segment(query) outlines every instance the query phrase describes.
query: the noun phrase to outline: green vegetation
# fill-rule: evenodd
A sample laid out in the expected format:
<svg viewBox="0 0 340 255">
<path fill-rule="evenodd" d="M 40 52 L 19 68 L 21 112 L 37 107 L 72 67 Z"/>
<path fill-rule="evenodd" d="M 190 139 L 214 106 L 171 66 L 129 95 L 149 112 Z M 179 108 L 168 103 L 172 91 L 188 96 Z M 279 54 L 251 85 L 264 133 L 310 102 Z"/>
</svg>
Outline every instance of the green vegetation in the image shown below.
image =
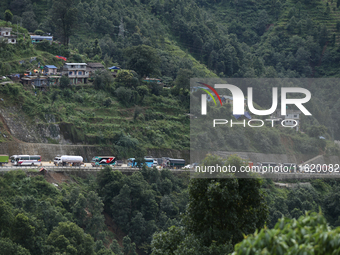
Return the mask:
<svg viewBox="0 0 340 255">
<path fill-rule="evenodd" d="M 0 175 L 0 236 L 1 252 L 8 254 L 52 254 L 56 253 L 75 254 L 105 254 L 109 255 L 158 254 L 226 254 L 234 251 L 234 244 L 236 254 L 246 248 L 253 247 L 254 251 L 266 249 L 301 249 L 321 246 L 316 246 L 320 240 L 331 250 L 330 242 L 338 229 L 332 230 L 326 226 L 326 218 L 332 228 L 340 226 L 338 208 L 339 180 L 308 180 L 310 185 L 298 185 L 291 189 L 277 189 L 271 180 L 251 179 L 189 179 L 189 175 L 175 176 L 168 170 L 161 171 L 145 167 L 131 175 L 124 175 L 118 171 L 114 171 L 109 167 L 104 167 L 96 177 L 89 174 L 85 179 L 74 176 L 63 176 L 67 182 L 55 184 L 48 183 L 39 172 L 10 171 Z M 308 231 L 312 231 L 305 246 L 298 245 L 304 240 L 300 234 L 309 225 Z M 240 158 L 233 156 L 226 162 L 240 166 L 244 163 Z M 319 212 L 320 207 L 325 216 L 311 214 L 307 219 L 302 217 L 306 211 Z M 209 156 L 204 160 L 208 164 L 220 161 L 219 157 Z M 45 173 L 45 178 L 51 180 L 50 173 Z M 272 239 L 272 235 L 279 235 L 280 239 Z M 271 237 L 263 243 L 263 236 Z M 289 244 L 295 241 L 298 246 Z M 281 244 L 284 239 L 287 246 Z M 328 235 L 326 239 L 319 237 Z M 286 219 L 280 221 L 283 215 Z"/>
<path fill-rule="evenodd" d="M 304 252 L 308 254 L 338 254 L 337 235 L 340 223 L 338 209 L 339 180 L 303 180 L 304 184 L 295 183 L 295 188 L 287 189 L 279 189 L 275 187 L 273 181 L 266 179 L 246 179 L 226 178 L 212 179 L 191 179 L 188 189 L 189 197 L 189 202 L 180 226 L 173 226 L 166 231 L 155 232 L 151 245 L 153 255 L 168 254 L 227 254 L 236 251 L 232 254 L 300 254 Z M 204 159 L 205 164 L 213 165 L 217 163 L 223 166 L 223 159 L 216 156 L 209 156 Z M 231 156 L 225 164 L 231 164 L 239 167 L 243 164 L 240 158 Z M 304 216 L 308 210 L 310 215 Z M 235 245 L 233 250 L 233 244 L 242 241 Z M 337 227 L 334 231 L 331 227 Z M 324 214 L 320 214 L 320 209 Z"/>
<path fill-rule="evenodd" d="M 155 169 L 151 169 L 143 167 L 141 171 L 129 177 L 121 174 L 119 171 L 114 172 L 108 168 L 103 169 L 97 176 L 98 189 L 98 193 L 103 199 L 105 210 L 125 233 L 131 237 L 138 247 L 146 252 L 148 251 L 153 233 L 158 230 L 164 230 L 173 225 L 178 225 L 180 213 L 184 212 L 188 195 L 186 191 L 187 182 L 187 178 L 177 178 L 168 170 L 159 171 Z"/>
<path fill-rule="evenodd" d="M 158 230 L 165 230 L 172 225 L 177 225 L 179 220 L 179 214 L 184 211 L 187 201 L 187 194 L 186 189 L 188 178 L 184 177 L 180 178 L 176 177 L 168 170 L 161 171 L 145 168 L 131 176 L 122 175 L 122 173 L 107 167 L 100 171 L 96 179 L 91 175 L 84 179 L 75 177 L 69 178 L 67 182 L 53 185 L 49 183 L 38 173 L 30 172 L 29 177 L 22 171 L 8 172 L 0 176 L 0 242 L 6 249 L 1 248 L 1 255 L 7 248 L 10 253 L 5 254 L 87 254 L 130 255 L 135 254 L 136 248 L 148 251 L 153 233 Z M 103 210 L 125 235 L 109 232 L 104 221 Z M 111 243 L 113 238 L 124 241 L 122 246 L 115 241 Z"/>
<path fill-rule="evenodd" d="M 96 72 L 90 84 L 70 85 L 67 78 L 63 77 L 60 87 L 51 87 L 43 91 L 16 84 L 0 85 L 1 108 L 14 107 L 20 116 L 28 117 L 39 125 L 49 125 L 48 118 L 53 116 L 65 138 L 75 143 L 106 145 L 118 159 L 134 156 L 139 159 L 146 155 L 146 149 L 189 150 L 189 101 L 197 104 L 190 114 L 199 115 L 199 92 L 189 94 L 189 77 L 265 78 L 306 78 L 339 77 L 340 46 L 339 41 L 339 1 L 299 1 L 239 0 L 231 1 L 209 0 L 139 0 L 71 0 L 67 1 L 16 0 L 0 2 L 0 26 L 11 27 L 18 38 L 16 46 L 0 42 L 0 76 L 36 69 L 38 65 L 53 64 L 60 68 L 64 62 L 53 56 L 60 55 L 68 58 L 68 62 L 101 62 L 107 67 L 115 64 L 123 69 L 114 81 L 108 71 Z M 0 177 L 0 245 L 4 254 L 94 254 L 120 255 L 145 254 L 221 254 L 232 253 L 267 254 L 338 253 L 338 229 L 327 227 L 326 219 L 332 227 L 340 227 L 339 186 L 338 180 L 305 180 L 310 183 L 290 189 L 278 189 L 271 180 L 253 179 L 190 179 L 186 176 L 176 177 L 169 171 L 144 168 L 128 177 L 104 167 L 96 177 L 78 178 L 57 186 L 49 184 L 42 176 L 31 177 L 20 171 L 6 173 Z M 210 141 L 216 141 L 222 150 L 239 150 L 270 153 L 339 154 L 339 149 L 330 141 L 340 138 L 340 91 L 337 84 L 326 82 L 319 85 L 309 84 L 308 88 L 313 96 L 307 107 L 314 117 L 301 117 L 301 129 L 304 133 L 278 127 L 218 129 L 216 133 L 210 132 L 211 126 L 201 133 L 193 128 L 193 145 L 208 150 L 216 145 Z M 271 105 L 271 87 L 260 84 L 254 84 L 254 100 L 257 107 L 268 109 Z M 218 108 L 209 103 L 207 122 L 216 116 L 233 119 L 230 104 Z M 50 33 L 63 44 L 43 42 L 36 45 L 31 44 L 28 32 Z M 0 122 L 0 143 L 12 139 L 4 124 Z M 166 88 L 141 80 L 145 76 L 161 78 Z M 119 229 L 112 234 L 105 225 L 104 214 Z M 305 211 L 318 212 L 320 207 L 325 216 L 311 213 L 304 217 Z M 241 159 L 231 156 L 232 163 L 242 164 Z M 207 157 L 205 163 L 210 163 L 219 159 Z M 327 141 L 317 137 L 326 136 Z"/>
<path fill-rule="evenodd" d="M 242 240 L 245 233 L 253 233 L 257 228 L 262 228 L 267 218 L 267 207 L 261 189 L 260 179 L 247 179 L 225 178 L 218 179 L 202 178 L 197 179 L 191 179 L 189 186 L 189 201 L 180 227 L 172 227 L 167 231 L 156 233 L 153 238 L 152 245 L 152 255 L 169 254 L 226 254 L 231 252 L 233 245 Z M 242 160 L 234 155 L 227 160 L 226 165 L 233 163 L 239 169 L 242 164 Z M 217 160 L 207 157 L 205 161 Z"/>
<path fill-rule="evenodd" d="M 66 1 L 51 1 L 47 2 L 15 0 L 17 7 L 13 4 L 2 4 L 13 13 L 13 31 L 20 27 L 19 43 L 15 46 L 6 44 L 0 54 L 1 63 L 0 74 L 7 74 L 35 68 L 37 64 L 56 64 L 59 68 L 63 62 L 52 55 L 61 55 L 67 57 L 68 61 L 83 62 L 90 61 L 101 62 L 108 66 L 113 64 L 132 71 L 120 72 L 114 84 L 106 71 L 95 75 L 93 85 L 64 89 L 68 84 L 61 83 L 63 90 L 53 89 L 46 91 L 36 101 L 23 96 L 25 112 L 57 115 L 58 125 L 67 126 L 72 142 L 82 142 L 90 144 L 112 144 L 117 147 L 118 140 L 117 133 L 136 139 L 144 149 L 158 148 L 182 150 L 189 150 L 188 121 L 184 114 L 189 113 L 189 77 L 233 77 L 240 78 L 263 77 L 269 78 L 334 77 L 338 72 L 338 44 L 336 39 L 338 35 L 335 26 L 338 9 L 333 2 L 326 5 L 321 1 L 295 3 L 290 1 L 270 3 L 266 0 L 237 2 L 211 1 L 143 1 L 139 2 L 102 0 L 98 1 Z M 324 125 L 327 129 L 318 129 L 318 134 L 330 139 L 339 139 L 340 120 L 337 116 L 339 94 L 334 84 L 310 88 L 313 98 L 307 107 L 312 110 L 313 117 L 303 118 L 300 130 L 309 135 L 298 134 L 285 130 L 265 128 L 258 130 L 237 128 L 223 131 L 224 147 L 228 150 L 242 150 L 259 152 L 319 154 L 332 146 L 316 138 L 315 128 Z M 32 19 L 22 24 L 31 31 L 50 33 L 64 45 L 50 44 L 46 41 L 33 46 L 27 40 L 21 41 L 23 34 L 28 38 L 28 31 L 15 24 L 33 11 Z M 271 106 L 271 87 L 256 85 L 254 89 L 254 100 L 260 107 L 267 108 Z M 161 88 L 155 84 L 145 84 L 140 80 L 144 76 L 163 78 L 165 85 L 173 88 L 169 90 Z M 211 132 L 206 132 L 198 141 L 212 140 Z M 222 108 L 230 116 L 232 111 Z M 286 144 L 282 145 L 282 141 L 291 141 Z M 138 108 L 138 114 L 133 110 Z"/>
<path fill-rule="evenodd" d="M 57 187 L 49 183 L 41 176 L 30 177 L 21 171 L 12 171 L 0 176 L 0 188 L 2 191 L 0 197 L 0 213 L 1 217 L 0 226 L 0 239 L 12 253 L 1 253 L 4 254 L 53 254 L 57 252 L 68 254 L 96 254 L 96 249 L 94 240 L 107 242 L 107 233 L 104 229 L 104 218 L 101 214 L 103 207 L 102 203 L 96 192 L 90 190 L 88 185 L 71 185 L 63 184 Z M 1 252 L 5 252 L 2 248 Z"/>
<path fill-rule="evenodd" d="M 333 229 L 329 227 L 326 220 L 321 213 L 312 213 L 314 214 L 299 217 L 298 219 L 281 218 L 273 229 L 262 229 L 260 232 L 256 231 L 254 235 L 247 236 L 243 241 L 235 246 L 235 251 L 232 255 L 253 254 L 323 254 L 340 254 L 338 236 L 340 231 L 340 227 Z"/>
<path fill-rule="evenodd" d="M 47 91 L 33 90 L 27 90 L 21 85 L 6 84 L 0 87 L 0 96 L 6 98 L 4 107 L 15 106 L 21 112 L 31 118 L 36 118 L 37 124 L 48 125 L 47 116 L 53 115 L 66 138 L 75 143 L 95 144 L 112 146 L 118 157 L 125 158 L 134 157 L 137 150 L 149 148 L 163 148 L 179 150 L 185 150 L 189 148 L 189 120 L 179 100 L 174 96 L 168 93 L 168 90 L 152 90 L 152 85 L 142 85 L 132 89 L 116 84 L 106 83 L 104 74 L 97 75 L 94 83 L 98 86 L 106 86 L 108 90 L 97 90 L 92 86 L 68 86 L 68 78 L 62 88 L 54 87 Z M 119 148 L 123 145 L 125 152 L 120 152 Z M 139 106 L 135 106 L 137 102 Z"/>
</svg>

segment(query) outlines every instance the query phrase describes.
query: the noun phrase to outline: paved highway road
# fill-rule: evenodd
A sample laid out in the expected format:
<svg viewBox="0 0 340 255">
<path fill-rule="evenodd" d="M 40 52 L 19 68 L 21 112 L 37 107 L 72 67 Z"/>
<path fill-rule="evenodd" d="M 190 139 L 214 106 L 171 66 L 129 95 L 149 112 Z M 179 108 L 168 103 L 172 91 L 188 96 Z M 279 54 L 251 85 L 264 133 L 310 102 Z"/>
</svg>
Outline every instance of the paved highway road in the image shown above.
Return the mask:
<svg viewBox="0 0 340 255">
<path fill-rule="evenodd" d="M 72 166 L 56 166 L 52 163 L 46 162 L 42 162 L 42 166 L 18 166 L 20 167 L 8 165 L 0 167 L 0 172 L 4 172 L 8 171 L 17 170 L 19 169 L 27 171 L 28 170 L 39 170 L 43 168 L 49 171 L 94 171 L 94 172 L 98 171 L 103 168 L 101 167 L 92 167 L 90 163 L 86 163 L 85 166 L 76 167 Z M 124 172 L 130 172 L 137 171 L 140 169 L 138 168 L 133 168 L 129 167 L 125 164 L 121 165 L 123 166 L 115 166 L 111 168 L 114 170 L 118 170 Z M 188 170 L 176 169 L 171 169 L 171 171 L 178 172 L 189 172 Z"/>
<path fill-rule="evenodd" d="M 92 167 L 90 163 L 87 163 L 83 166 L 78 167 L 66 166 L 62 166 L 58 167 L 54 166 L 53 162 L 42 162 L 42 166 L 34 166 L 36 167 L 28 166 L 22 166 L 18 167 L 9 165 L 0 167 L 0 172 L 4 172 L 8 171 L 21 169 L 26 171 L 35 169 L 33 170 L 39 171 L 42 167 L 49 171 L 73 172 L 75 171 L 94 172 L 99 171 L 103 167 Z M 340 173 L 278 173 L 274 174 L 272 173 L 270 174 L 266 174 L 264 175 L 260 174 L 258 175 L 267 178 L 276 179 L 280 180 L 287 179 L 294 179 L 327 178 L 340 178 Z M 140 169 L 128 167 L 125 163 L 121 166 L 116 166 L 111 168 L 120 171 L 124 173 L 131 173 Z M 176 173 L 187 173 L 191 170 L 174 169 L 169 169 Z M 207 175 L 206 177 L 210 178 Z"/>
</svg>

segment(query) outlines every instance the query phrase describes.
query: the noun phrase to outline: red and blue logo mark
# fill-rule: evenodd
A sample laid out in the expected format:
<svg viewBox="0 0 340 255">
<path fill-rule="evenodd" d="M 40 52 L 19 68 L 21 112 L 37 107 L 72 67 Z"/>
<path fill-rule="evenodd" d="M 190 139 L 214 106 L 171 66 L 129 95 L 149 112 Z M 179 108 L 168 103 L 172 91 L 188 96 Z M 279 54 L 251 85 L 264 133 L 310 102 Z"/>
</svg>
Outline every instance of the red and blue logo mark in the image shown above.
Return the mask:
<svg viewBox="0 0 340 255">
<path fill-rule="evenodd" d="M 107 164 L 112 163 L 112 162 L 114 159 L 114 157 L 110 158 L 103 158 L 99 163 L 99 164 L 106 163 Z"/>
<path fill-rule="evenodd" d="M 217 97 L 222 107 L 222 101 L 219 95 L 213 87 L 207 84 L 200 82 L 196 82 L 198 83 L 205 86 L 213 92 Z M 206 89 L 202 88 L 198 88 L 206 92 L 213 100 L 215 104 L 216 105 L 217 105 L 216 101 L 214 97 L 211 93 L 211 92 Z"/>
</svg>

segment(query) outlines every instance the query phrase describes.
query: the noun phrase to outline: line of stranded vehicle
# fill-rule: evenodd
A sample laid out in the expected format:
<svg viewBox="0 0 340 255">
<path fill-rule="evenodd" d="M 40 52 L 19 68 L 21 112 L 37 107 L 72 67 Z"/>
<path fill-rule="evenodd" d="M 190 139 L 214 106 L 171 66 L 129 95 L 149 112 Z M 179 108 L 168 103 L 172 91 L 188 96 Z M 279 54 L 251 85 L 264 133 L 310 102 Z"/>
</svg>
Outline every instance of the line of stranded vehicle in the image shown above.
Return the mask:
<svg viewBox="0 0 340 255">
<path fill-rule="evenodd" d="M 150 156 L 146 156 L 144 159 L 144 163 L 141 163 L 140 166 L 144 164 L 148 167 L 180 168 L 188 169 L 192 169 L 197 164 L 189 165 L 185 166 L 185 159 L 175 159 L 167 157 L 159 158 L 154 158 Z M 13 155 L 10 157 L 7 155 L 0 155 L 0 166 L 10 163 L 14 166 L 41 166 L 41 155 Z M 283 164 L 272 162 L 262 162 L 255 165 L 260 173 L 263 167 L 269 168 L 270 167 L 280 167 L 285 168 L 285 173 L 307 172 L 303 164 L 299 165 L 292 163 L 281 163 Z M 83 157 L 79 156 L 75 156 L 65 155 L 59 156 L 59 155 L 54 158 L 54 162 L 55 166 L 79 166 L 84 165 Z M 109 166 L 115 166 L 118 162 L 114 156 L 96 156 L 92 158 L 91 163 L 92 167 Z M 328 165 L 322 164 L 314 165 L 310 165 L 308 170 L 312 173 L 315 167 L 316 172 L 326 172 L 328 169 Z M 139 162 L 134 158 L 129 158 L 127 163 L 128 167 L 137 167 Z M 251 162 L 247 162 L 249 167 L 253 167 L 255 163 Z M 337 167 L 339 168 L 339 164 Z"/>
<path fill-rule="evenodd" d="M 14 166 L 41 166 L 41 155 L 13 155 L 10 157 L 7 155 L 0 155 L 0 166 L 10 163 Z M 160 158 L 154 158 L 150 156 L 144 157 L 144 163 L 141 164 L 141 166 L 145 163 L 149 167 L 159 167 L 157 166 L 176 168 L 181 168 L 185 166 L 185 159 Z M 61 156 L 59 155 L 55 157 L 53 162 L 55 166 L 79 166 L 84 165 L 83 157 L 79 156 L 63 155 Z M 92 158 L 91 163 L 92 167 L 109 166 L 113 166 L 118 165 L 118 162 L 114 156 L 96 156 Z M 133 158 L 128 159 L 128 167 L 137 167 L 137 162 L 134 157 Z"/>
</svg>

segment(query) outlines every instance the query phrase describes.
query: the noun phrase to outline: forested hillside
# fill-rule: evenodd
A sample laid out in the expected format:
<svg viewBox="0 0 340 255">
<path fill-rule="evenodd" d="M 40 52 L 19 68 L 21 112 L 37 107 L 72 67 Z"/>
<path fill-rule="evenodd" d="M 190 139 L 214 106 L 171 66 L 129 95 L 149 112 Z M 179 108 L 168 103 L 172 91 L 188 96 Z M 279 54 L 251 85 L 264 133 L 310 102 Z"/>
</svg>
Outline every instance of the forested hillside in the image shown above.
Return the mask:
<svg viewBox="0 0 340 255">
<path fill-rule="evenodd" d="M 12 24 L 13 30 L 21 25 L 27 28 L 29 32 L 50 33 L 63 45 L 42 43 L 33 47 L 22 35 L 28 36 L 27 31 L 20 29 L 19 45 L 2 45 L 0 55 L 1 61 L 1 74 L 7 74 L 32 68 L 38 64 L 54 64 L 60 67 L 63 62 L 52 55 L 62 55 L 72 62 L 102 61 L 106 67 L 114 65 L 135 71 L 120 77 L 114 83 L 105 75 L 97 75 L 93 91 L 91 87 L 66 88 L 42 93 L 36 100 L 28 95 L 21 95 L 22 101 L 17 107 L 32 116 L 39 116 L 36 122 L 46 125 L 48 121 L 44 116 L 55 115 L 57 124 L 61 125 L 73 143 L 104 144 L 113 143 L 116 151 L 120 143 L 134 147 L 137 142 L 147 148 L 187 150 L 189 146 L 188 126 L 189 100 L 189 77 L 221 77 L 246 78 L 265 77 L 269 78 L 338 77 L 338 41 L 340 22 L 337 23 L 338 8 L 335 2 L 314 1 L 310 2 L 248 1 L 94 1 L 48 1 L 16 0 L 1 3 L 4 9 L 8 8 L 13 13 Z M 339 139 L 340 120 L 336 114 L 340 105 L 338 91 L 334 85 L 309 88 L 314 96 L 308 106 L 314 116 L 302 119 L 301 130 L 309 135 L 301 141 L 285 131 L 269 130 L 256 135 L 240 130 L 227 135 L 228 149 L 280 153 L 294 152 L 299 153 L 316 153 L 327 151 L 326 145 L 312 139 L 321 135 L 329 139 Z M 260 107 L 267 108 L 271 105 L 271 86 L 257 86 L 254 91 L 254 100 Z M 144 83 L 139 79 L 144 76 L 161 78 L 166 86 L 174 87 L 170 90 Z M 294 148 L 283 147 L 279 140 L 294 140 Z M 4 96 L 15 93 L 5 87 L 2 92 Z M 254 137 L 258 137 L 257 142 L 249 143 Z M 18 88 L 18 93 L 23 94 L 22 90 Z"/>
<path fill-rule="evenodd" d="M 128 255 L 136 254 L 136 248 L 140 255 L 150 250 L 150 244 L 153 233 L 159 230 L 164 230 L 173 225 L 178 225 L 180 213 L 184 212 L 188 195 L 186 189 L 188 182 L 188 177 L 177 178 L 168 170 L 160 172 L 155 169 L 145 169 L 131 176 L 125 176 L 120 172 L 105 168 L 100 172 L 96 178 L 91 175 L 84 179 L 74 176 L 61 175 L 61 177 L 42 176 L 33 170 L 27 174 L 22 171 L 12 171 L 0 176 L 0 248 L 0 254 L 13 255 L 41 254 L 118 255 Z M 48 183 L 45 179 L 51 180 L 55 184 Z M 113 227 L 118 225 L 114 231 Z M 60 182 L 63 178 L 65 182 Z"/>
<path fill-rule="evenodd" d="M 6 3 L 2 2 L 2 10 L 10 9 L 13 14 L 13 24 L 21 24 L 31 32 L 40 29 L 55 36 L 58 40 L 67 44 L 63 39 L 69 39 L 70 47 L 91 58 L 96 56 L 101 59 L 118 63 L 124 68 L 128 63 L 124 49 L 142 44 L 151 46 L 157 50 L 162 60 L 159 69 L 161 76 L 175 78 L 177 71 L 181 68 L 193 69 L 196 76 L 204 76 L 187 57 L 182 61 L 185 52 L 194 56 L 199 61 L 219 75 L 229 77 L 309 77 L 336 76 L 338 69 L 336 62 L 339 57 L 338 42 L 340 24 L 337 20 L 339 14 L 338 5 L 335 1 L 250 1 L 114 1 L 107 0 L 95 1 L 54 1 L 17 0 Z M 173 43 L 178 45 L 184 52 L 176 52 L 170 47 Z M 100 50 L 96 51 L 95 40 L 98 39 Z M 0 17 L 4 20 L 4 12 Z M 60 14 L 66 14 L 62 19 Z M 65 29 L 61 24 L 67 24 Z"/>
<path fill-rule="evenodd" d="M 45 173 L 16 171 L 8 172 L 0 176 L 0 253 L 5 255 L 54 254 L 124 255 L 141 254 L 225 254 L 233 251 L 233 246 L 243 240 L 243 234 L 253 234 L 256 228 L 262 228 L 265 224 L 270 230 L 282 216 L 298 219 L 305 211 L 318 212 L 322 209 L 325 225 L 326 219 L 332 227 L 340 226 L 338 211 L 338 202 L 339 182 L 335 180 L 309 180 L 311 185 L 287 189 L 276 188 L 271 180 L 249 179 L 194 179 L 189 182 L 189 175 L 175 176 L 168 170 L 161 171 L 144 168 L 130 176 L 122 174 L 107 167 L 101 170 L 96 177 L 89 173 L 84 179 L 73 175 Z M 241 159 L 233 156 L 226 163 L 242 164 Z M 216 161 L 221 159 L 207 157 L 205 161 Z M 319 235 L 323 233 L 320 229 Z"/>
<path fill-rule="evenodd" d="M 0 42 L 0 75 L 7 75 L 33 69 L 40 65 L 54 64 L 59 68 L 65 63 L 54 55 L 66 57 L 68 62 L 102 62 L 106 68 L 115 65 L 123 69 L 114 80 L 108 71 L 97 72 L 87 84 L 70 85 L 68 78 L 61 78 L 60 85 L 43 90 L 16 84 L 5 83 L 0 86 L 1 110 L 11 109 L 13 118 L 47 128 L 57 124 L 65 138 L 73 144 L 92 144 L 105 147 L 119 159 L 145 156 L 148 149 L 189 151 L 189 118 L 198 112 L 200 92 L 189 93 L 189 82 L 192 77 L 252 78 L 338 78 L 340 74 L 340 0 L 229 0 L 7 0 L 0 2 L 0 26 L 12 27 L 13 33 L 18 36 L 17 45 Z M 52 184 L 45 181 L 55 182 L 37 173 L 14 171 L 0 174 L 0 254 L 54 254 L 91 254 L 95 255 L 170 254 L 217 254 L 262 252 L 266 254 L 289 252 L 285 242 L 292 246 L 291 254 L 307 251 L 311 254 L 323 245 L 328 248 L 319 254 L 330 254 L 337 245 L 333 236 L 340 231 L 329 228 L 340 226 L 339 185 L 338 180 L 303 180 L 308 184 L 290 189 L 278 189 L 271 180 L 255 179 L 197 179 L 189 180 L 189 176 L 175 176 L 169 171 L 144 168 L 129 176 L 105 167 L 95 177 L 91 175 L 83 179 L 73 176 L 64 177 L 64 183 Z M 333 139 L 340 139 L 340 91 L 337 83 L 306 86 L 313 95 L 307 106 L 314 116 L 301 118 L 301 133 L 290 129 L 265 127 L 260 130 L 239 127 L 215 134 L 208 131 L 197 136 L 196 145 L 209 150 L 210 142 L 219 137 L 225 139 L 220 148 L 230 151 L 246 151 L 272 153 L 339 154 L 339 148 L 333 144 Z M 254 87 L 254 101 L 259 108 L 268 109 L 271 105 L 271 87 L 258 84 Z M 53 35 L 55 43 L 42 42 L 34 46 L 29 39 L 29 32 Z M 215 107 L 211 103 L 209 119 L 223 112 L 226 118 L 233 118 L 230 105 Z M 241 166 L 245 161 L 233 156 L 226 161 L 208 156 L 204 161 Z M 15 140 L 1 121 L 2 142 Z M 165 88 L 143 81 L 144 77 L 161 78 Z M 322 210 L 323 216 L 313 214 L 299 219 L 307 211 L 318 212 Z M 56 137 L 48 137 L 49 143 L 59 143 Z M 190 112 L 189 101 L 198 103 Z M 307 227 L 309 232 L 308 241 L 303 233 Z M 276 233 L 284 242 L 277 243 Z M 283 219 L 276 223 L 283 215 L 291 219 Z"/>
</svg>

